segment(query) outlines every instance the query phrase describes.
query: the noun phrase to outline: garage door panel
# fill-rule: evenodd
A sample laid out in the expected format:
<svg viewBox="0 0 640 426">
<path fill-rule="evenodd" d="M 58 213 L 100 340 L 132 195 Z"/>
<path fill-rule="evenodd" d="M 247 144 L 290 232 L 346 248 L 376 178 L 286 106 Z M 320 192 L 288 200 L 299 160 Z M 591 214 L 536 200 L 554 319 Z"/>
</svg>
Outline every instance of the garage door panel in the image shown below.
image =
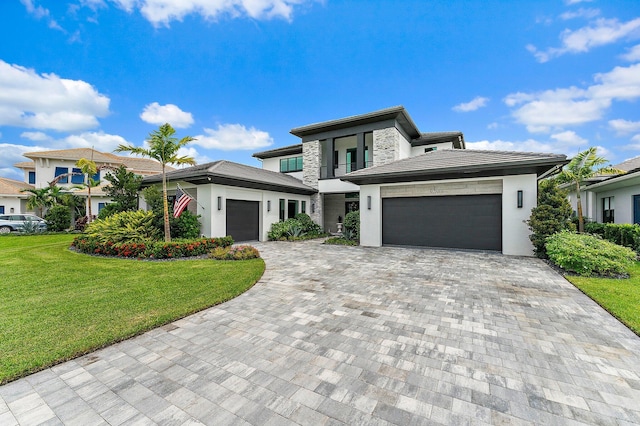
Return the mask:
<svg viewBox="0 0 640 426">
<path fill-rule="evenodd" d="M 235 242 L 259 240 L 259 214 L 260 216 L 259 202 L 255 201 L 249 201 L 226 199 L 226 234 L 232 236 Z"/>
<path fill-rule="evenodd" d="M 383 199 L 383 225 L 382 234 L 383 244 L 491 250 L 502 250 L 502 197 L 498 193 L 489 195 L 475 195 L 387 198 Z"/>
</svg>

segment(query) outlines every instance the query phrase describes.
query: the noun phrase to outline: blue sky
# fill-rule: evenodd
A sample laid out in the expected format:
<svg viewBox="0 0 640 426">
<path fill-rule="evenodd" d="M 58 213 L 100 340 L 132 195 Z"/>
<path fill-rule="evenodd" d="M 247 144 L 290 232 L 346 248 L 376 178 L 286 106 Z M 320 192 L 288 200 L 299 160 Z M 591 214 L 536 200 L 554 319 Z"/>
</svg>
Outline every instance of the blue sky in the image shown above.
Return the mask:
<svg viewBox="0 0 640 426">
<path fill-rule="evenodd" d="M 291 128 L 403 104 L 422 132 L 462 130 L 469 148 L 572 153 L 595 145 L 613 164 L 640 154 L 640 2 L 636 0 L 437 1 L 235 0 L 5 0 L 0 2 L 0 176 L 22 179 L 21 173 L 11 165 L 24 159 L 23 152 L 91 146 L 110 153 L 120 142 L 142 145 L 149 133 L 165 122 L 172 123 L 180 137 L 188 135 L 198 138 L 184 153 L 195 157 L 199 163 L 223 159 L 259 166 L 251 153 L 300 142 L 288 132 Z"/>
</svg>

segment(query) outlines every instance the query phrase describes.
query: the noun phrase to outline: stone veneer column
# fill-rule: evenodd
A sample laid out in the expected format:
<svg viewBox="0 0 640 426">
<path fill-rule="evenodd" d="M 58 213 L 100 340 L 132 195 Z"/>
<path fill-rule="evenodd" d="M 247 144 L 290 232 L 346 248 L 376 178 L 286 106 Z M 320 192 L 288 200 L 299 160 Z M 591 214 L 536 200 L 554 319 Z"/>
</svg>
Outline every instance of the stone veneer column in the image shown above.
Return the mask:
<svg viewBox="0 0 640 426">
<path fill-rule="evenodd" d="M 321 145 L 319 140 L 303 142 L 303 182 L 304 184 L 313 188 L 318 189 L 318 182 L 320 174 L 321 162 Z M 316 208 L 309 207 L 308 212 L 313 221 L 323 227 L 323 215 L 322 196 L 317 193 L 310 196 L 310 202 Z"/>
<path fill-rule="evenodd" d="M 400 157 L 400 141 L 402 137 L 399 131 L 394 127 L 382 129 L 373 131 L 373 165 L 376 166 L 389 163 L 399 159 Z"/>
</svg>

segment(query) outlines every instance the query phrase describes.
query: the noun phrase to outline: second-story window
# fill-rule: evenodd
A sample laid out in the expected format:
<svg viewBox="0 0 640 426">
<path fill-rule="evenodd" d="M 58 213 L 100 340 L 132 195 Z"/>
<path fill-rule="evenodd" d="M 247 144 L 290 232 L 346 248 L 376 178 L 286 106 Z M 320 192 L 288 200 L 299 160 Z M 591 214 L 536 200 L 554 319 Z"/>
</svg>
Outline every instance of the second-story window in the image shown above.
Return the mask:
<svg viewBox="0 0 640 426">
<path fill-rule="evenodd" d="M 57 177 L 63 175 L 68 174 L 68 169 L 69 168 L 63 167 L 56 167 L 55 170 L 55 177 Z M 68 183 L 68 175 L 67 176 L 61 177 L 58 183 Z"/>
<path fill-rule="evenodd" d="M 303 167 L 303 156 L 288 158 L 280 160 L 280 172 L 284 173 L 293 172 L 297 172 L 302 171 Z"/>
<path fill-rule="evenodd" d="M 84 174 L 82 174 L 81 169 L 77 168 L 73 168 L 72 171 L 71 183 L 74 184 L 83 184 L 84 182 Z"/>
<path fill-rule="evenodd" d="M 36 172 L 34 171 L 29 171 L 28 174 L 28 183 L 31 184 L 35 184 L 36 182 Z"/>
</svg>

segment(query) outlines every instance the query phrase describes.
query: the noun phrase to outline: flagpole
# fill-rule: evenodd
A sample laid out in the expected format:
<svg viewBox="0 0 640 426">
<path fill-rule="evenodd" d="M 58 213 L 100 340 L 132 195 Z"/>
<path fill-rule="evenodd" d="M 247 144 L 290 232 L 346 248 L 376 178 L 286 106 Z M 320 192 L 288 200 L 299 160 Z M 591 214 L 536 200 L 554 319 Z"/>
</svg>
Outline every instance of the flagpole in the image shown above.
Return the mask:
<svg viewBox="0 0 640 426">
<path fill-rule="evenodd" d="M 201 204 L 200 204 L 196 198 L 192 196 L 183 188 L 177 183 L 176 182 L 177 188 L 179 188 L 181 190 L 194 200 L 197 204 L 198 205 L 204 210 L 205 210 L 205 207 Z"/>
</svg>

